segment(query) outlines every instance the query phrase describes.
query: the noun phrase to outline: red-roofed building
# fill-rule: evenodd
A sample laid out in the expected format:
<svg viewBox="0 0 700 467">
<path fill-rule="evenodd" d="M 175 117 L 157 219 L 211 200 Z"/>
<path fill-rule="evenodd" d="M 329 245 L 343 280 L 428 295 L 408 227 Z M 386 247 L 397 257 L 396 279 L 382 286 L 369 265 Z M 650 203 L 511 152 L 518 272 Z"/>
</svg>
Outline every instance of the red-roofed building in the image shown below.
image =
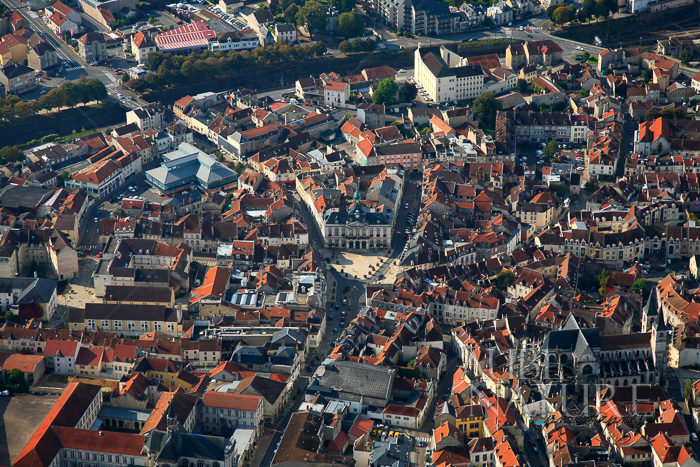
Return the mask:
<svg viewBox="0 0 700 467">
<path fill-rule="evenodd" d="M 53 407 L 36 430 L 29 441 L 14 462 L 12 467 L 30 467 L 60 465 L 55 459 L 62 450 L 61 440 L 52 429 L 62 427 L 80 430 L 86 430 L 90 428 L 95 420 L 102 404 L 101 386 L 81 383 L 69 383 L 69 384 Z M 140 443 L 139 450 L 144 446 Z"/>
<path fill-rule="evenodd" d="M 220 304 L 224 293 L 229 283 L 229 271 L 220 267 L 213 267 L 206 272 L 202 285 L 191 292 L 189 304 L 199 306 L 209 304 Z"/>
<path fill-rule="evenodd" d="M 17 353 L 14 353 L 7 358 L 2 366 L 2 370 L 5 374 L 5 379 L 7 379 L 7 373 L 14 369 L 17 369 L 22 372 L 26 383 L 30 385 L 39 380 L 39 378 L 45 373 L 45 357 L 42 355 L 29 355 Z"/>
<path fill-rule="evenodd" d="M 324 104 L 328 106 L 340 107 L 344 107 L 350 96 L 350 84 L 343 82 L 327 81 L 324 90 Z"/>
<path fill-rule="evenodd" d="M 49 339 L 46 343 L 44 350 L 47 368 L 54 370 L 56 373 L 69 374 L 76 374 L 76 360 L 81 346 L 80 342 L 63 340 Z"/>
<path fill-rule="evenodd" d="M 110 159 L 101 161 L 75 174 L 72 180 L 66 182 L 66 186 L 70 188 L 74 188 L 83 190 L 90 194 L 102 197 L 107 196 L 124 182 L 124 178 L 122 172 L 118 163 Z"/>
<path fill-rule="evenodd" d="M 63 33 L 67 33 L 76 34 L 79 32 L 79 25 L 69 19 L 65 16 L 58 12 L 54 12 L 53 14 L 48 17 L 46 21 L 47 25 L 57 36 L 61 36 Z"/>
<path fill-rule="evenodd" d="M 160 34 L 155 37 L 155 41 L 161 51 L 168 52 L 178 52 L 193 51 L 207 48 L 210 40 L 214 40 L 217 36 L 216 32 L 210 29 L 201 21 L 196 21 Z"/>
<path fill-rule="evenodd" d="M 148 54 L 157 50 L 156 44 L 154 42 L 151 37 L 140 31 L 131 36 L 130 42 L 131 46 L 131 51 L 135 58 L 138 64 L 145 64 Z"/>
</svg>

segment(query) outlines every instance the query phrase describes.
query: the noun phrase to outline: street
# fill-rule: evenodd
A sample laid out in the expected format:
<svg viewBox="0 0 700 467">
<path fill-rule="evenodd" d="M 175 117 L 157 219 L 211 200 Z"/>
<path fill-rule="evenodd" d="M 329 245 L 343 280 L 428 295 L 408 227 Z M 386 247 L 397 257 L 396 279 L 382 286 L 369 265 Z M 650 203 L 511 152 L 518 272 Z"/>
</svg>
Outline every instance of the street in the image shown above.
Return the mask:
<svg viewBox="0 0 700 467">
<path fill-rule="evenodd" d="M 29 23 L 32 30 L 36 32 L 50 44 L 55 48 L 58 56 L 61 61 L 66 62 L 64 69 L 66 69 L 66 80 L 76 80 L 81 76 L 85 76 L 90 79 L 97 79 L 103 82 L 109 94 L 113 97 L 118 100 L 118 94 L 125 91 L 118 88 L 119 79 L 109 70 L 98 66 L 91 66 L 83 60 L 73 48 L 57 37 L 48 27 L 35 11 L 30 10 L 26 3 L 18 0 L 1 0 L 11 9 L 21 11 L 24 15 Z M 128 107 L 134 108 L 144 104 L 146 102 L 132 101 L 123 101 L 122 103 Z"/>
</svg>

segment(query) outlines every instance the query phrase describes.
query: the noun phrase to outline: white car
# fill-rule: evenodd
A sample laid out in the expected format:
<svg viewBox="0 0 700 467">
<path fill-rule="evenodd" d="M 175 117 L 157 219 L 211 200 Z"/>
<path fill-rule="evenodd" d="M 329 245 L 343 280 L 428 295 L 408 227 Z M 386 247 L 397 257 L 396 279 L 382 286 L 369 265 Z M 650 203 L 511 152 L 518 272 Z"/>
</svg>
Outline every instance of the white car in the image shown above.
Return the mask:
<svg viewBox="0 0 700 467">
<path fill-rule="evenodd" d="M 581 46 L 577 46 L 574 48 L 578 51 L 584 51 L 584 50 Z"/>
</svg>

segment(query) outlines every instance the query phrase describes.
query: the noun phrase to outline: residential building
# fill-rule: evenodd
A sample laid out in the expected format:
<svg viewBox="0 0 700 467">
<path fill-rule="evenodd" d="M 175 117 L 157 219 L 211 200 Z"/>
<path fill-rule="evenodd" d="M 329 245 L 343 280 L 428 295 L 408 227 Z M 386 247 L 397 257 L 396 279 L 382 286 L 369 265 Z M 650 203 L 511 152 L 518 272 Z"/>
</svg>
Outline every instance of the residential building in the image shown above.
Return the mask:
<svg viewBox="0 0 700 467">
<path fill-rule="evenodd" d="M 0 68 L 0 82 L 4 87 L 5 95 L 13 94 L 18 95 L 31 91 L 37 87 L 37 83 L 35 77 L 35 71 L 27 66 L 17 63 L 13 63 Z"/>
<path fill-rule="evenodd" d="M 171 308 L 161 305 L 142 305 L 98 303 L 87 303 L 84 309 L 71 309 L 68 318 L 68 325 L 69 329 L 81 331 L 95 331 L 121 333 L 128 335 L 140 335 L 151 331 L 164 332 L 173 335 L 181 335 L 183 331 L 182 313 L 179 308 Z"/>
<path fill-rule="evenodd" d="M 140 31 L 130 37 L 131 52 L 139 65 L 145 65 L 148 54 L 157 50 L 156 44 L 150 36 Z"/>
<path fill-rule="evenodd" d="M 107 197 L 115 190 L 123 184 L 125 178 L 123 173 L 119 164 L 111 159 L 99 161 L 94 165 L 82 170 L 74 175 L 72 180 L 66 182 L 66 186 L 83 190 L 89 194 L 97 196 L 101 198 Z"/>
<path fill-rule="evenodd" d="M 345 107 L 346 103 L 349 99 L 350 93 L 350 87 L 349 83 L 341 82 L 327 81 L 324 87 L 324 104 L 328 106 L 341 108 Z"/>
<path fill-rule="evenodd" d="M 90 31 L 85 34 L 78 39 L 79 55 L 89 63 L 95 62 L 99 62 L 107 58 L 107 53 L 106 42 L 102 33 Z"/>
<path fill-rule="evenodd" d="M 207 391 L 202 399 L 203 432 L 219 436 L 229 436 L 238 428 L 253 429 L 258 435 L 262 428 L 264 403 L 262 396 L 223 392 Z"/>
<path fill-rule="evenodd" d="M 297 40 L 297 30 L 295 24 L 275 24 L 275 42 L 285 42 L 289 44 L 294 44 Z"/>
</svg>

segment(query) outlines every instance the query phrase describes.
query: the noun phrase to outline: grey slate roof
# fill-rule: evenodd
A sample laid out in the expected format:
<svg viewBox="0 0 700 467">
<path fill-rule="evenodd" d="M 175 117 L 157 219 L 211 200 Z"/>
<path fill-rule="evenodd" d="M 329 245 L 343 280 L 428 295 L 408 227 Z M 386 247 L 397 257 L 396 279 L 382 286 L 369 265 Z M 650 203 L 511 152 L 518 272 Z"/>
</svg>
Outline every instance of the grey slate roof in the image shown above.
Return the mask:
<svg viewBox="0 0 700 467">
<path fill-rule="evenodd" d="M 52 191 L 42 188 L 27 186 L 7 185 L 0 193 L 0 206 L 11 208 L 25 208 L 32 209 L 37 207 L 50 198 L 53 193 Z"/>
<path fill-rule="evenodd" d="M 330 389 L 342 400 L 359 402 L 366 398 L 387 401 L 390 395 L 395 373 L 394 369 L 356 362 L 344 361 L 337 361 L 324 367 L 322 373 L 309 386 L 309 392 L 319 388 L 323 392 L 322 388 Z"/>
</svg>

